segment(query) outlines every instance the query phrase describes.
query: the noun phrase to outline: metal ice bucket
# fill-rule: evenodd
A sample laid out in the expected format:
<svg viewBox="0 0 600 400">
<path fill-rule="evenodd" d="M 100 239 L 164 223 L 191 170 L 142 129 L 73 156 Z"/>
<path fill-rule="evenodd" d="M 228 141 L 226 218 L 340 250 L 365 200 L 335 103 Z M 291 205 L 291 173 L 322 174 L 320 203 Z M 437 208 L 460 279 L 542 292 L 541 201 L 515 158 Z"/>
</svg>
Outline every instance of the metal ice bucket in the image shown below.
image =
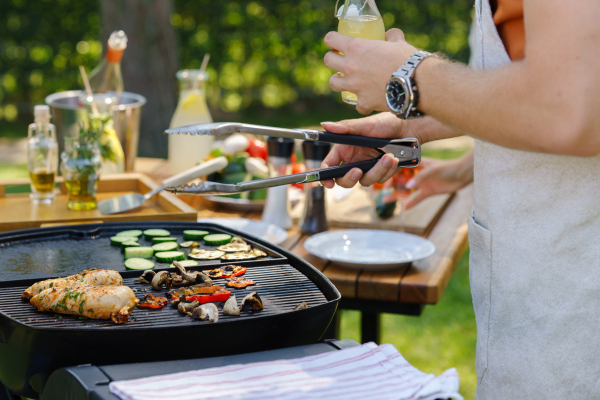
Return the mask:
<svg viewBox="0 0 600 400">
<path fill-rule="evenodd" d="M 146 98 L 138 94 L 127 92 L 123 92 L 121 96 L 121 104 L 115 107 L 113 118 L 114 122 L 114 128 L 123 148 L 125 156 L 125 171 L 132 171 L 134 166 L 134 162 L 137 156 L 138 149 L 141 108 L 146 102 Z M 79 129 L 79 122 L 86 120 L 86 113 L 84 108 L 79 106 L 78 98 L 82 92 L 77 90 L 54 93 L 45 98 L 45 102 L 50 106 L 52 117 L 52 123 L 56 124 L 57 132 L 57 138 L 59 146 L 59 152 L 64 151 L 64 137 L 70 137 L 77 136 Z"/>
</svg>

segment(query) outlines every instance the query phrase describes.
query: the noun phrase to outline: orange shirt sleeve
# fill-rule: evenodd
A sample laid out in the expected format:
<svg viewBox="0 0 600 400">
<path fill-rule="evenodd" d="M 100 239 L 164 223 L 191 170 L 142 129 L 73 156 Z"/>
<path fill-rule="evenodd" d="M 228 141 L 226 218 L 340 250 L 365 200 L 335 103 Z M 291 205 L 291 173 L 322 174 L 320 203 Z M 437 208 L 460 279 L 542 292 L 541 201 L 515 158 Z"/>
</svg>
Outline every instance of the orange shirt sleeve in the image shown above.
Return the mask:
<svg viewBox="0 0 600 400">
<path fill-rule="evenodd" d="M 508 54 L 513 61 L 522 60 L 525 55 L 525 33 L 523 15 L 523 0 L 490 0 L 490 4 L 492 8 L 494 21 L 498 31 L 499 35 L 503 42 Z"/>
</svg>

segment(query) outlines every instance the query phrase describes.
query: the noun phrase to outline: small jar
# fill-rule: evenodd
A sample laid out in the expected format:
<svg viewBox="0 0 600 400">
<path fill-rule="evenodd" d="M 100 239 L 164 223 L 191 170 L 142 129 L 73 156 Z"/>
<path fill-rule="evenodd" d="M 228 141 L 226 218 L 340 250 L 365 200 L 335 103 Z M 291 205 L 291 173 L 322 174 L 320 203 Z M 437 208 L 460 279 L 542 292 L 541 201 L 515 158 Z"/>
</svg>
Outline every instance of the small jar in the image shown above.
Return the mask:
<svg viewBox="0 0 600 400">
<path fill-rule="evenodd" d="M 61 155 L 61 165 L 60 169 L 64 179 L 68 194 L 68 198 L 67 207 L 72 210 L 90 210 L 96 208 L 97 204 L 96 196 L 101 166 L 101 156 L 97 141 L 93 140 L 85 140 L 77 138 L 65 138 L 65 150 Z"/>
<path fill-rule="evenodd" d="M 262 221 L 274 224 L 284 229 L 290 229 L 293 224 L 290 214 L 290 210 L 291 206 L 288 197 L 288 185 L 269 187 L 262 216 Z M 267 139 L 268 157 L 268 164 L 270 177 L 276 177 L 289 175 L 291 171 L 291 157 L 295 143 L 293 139 L 285 138 L 270 137 Z"/>
<path fill-rule="evenodd" d="M 314 234 L 325 231 L 329 228 L 326 216 L 326 192 L 324 187 L 317 181 L 304 183 L 305 199 L 305 206 L 303 215 L 299 223 L 302 232 L 306 234 Z M 331 149 L 331 145 L 324 142 L 304 141 L 302 146 L 306 171 L 316 170 L 321 168 L 321 164 Z"/>
</svg>

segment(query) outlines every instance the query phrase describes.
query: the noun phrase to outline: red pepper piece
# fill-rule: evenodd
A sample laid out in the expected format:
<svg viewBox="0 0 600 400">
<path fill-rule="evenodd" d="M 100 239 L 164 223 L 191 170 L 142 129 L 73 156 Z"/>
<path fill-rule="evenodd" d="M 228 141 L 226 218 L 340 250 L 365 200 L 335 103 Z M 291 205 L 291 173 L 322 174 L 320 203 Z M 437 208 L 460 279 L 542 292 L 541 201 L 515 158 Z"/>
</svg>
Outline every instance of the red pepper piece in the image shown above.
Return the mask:
<svg viewBox="0 0 600 400">
<path fill-rule="evenodd" d="M 143 300 L 140 301 L 137 306 L 140 308 L 144 308 L 157 309 L 163 308 L 167 303 L 168 302 L 166 297 L 162 297 L 154 296 L 153 294 L 149 293 L 144 296 Z"/>
<path fill-rule="evenodd" d="M 187 296 L 185 300 L 192 302 L 196 300 L 201 304 L 209 303 L 214 302 L 222 302 L 226 301 L 230 297 L 231 293 L 230 291 L 223 290 L 210 295 L 201 295 Z"/>
</svg>

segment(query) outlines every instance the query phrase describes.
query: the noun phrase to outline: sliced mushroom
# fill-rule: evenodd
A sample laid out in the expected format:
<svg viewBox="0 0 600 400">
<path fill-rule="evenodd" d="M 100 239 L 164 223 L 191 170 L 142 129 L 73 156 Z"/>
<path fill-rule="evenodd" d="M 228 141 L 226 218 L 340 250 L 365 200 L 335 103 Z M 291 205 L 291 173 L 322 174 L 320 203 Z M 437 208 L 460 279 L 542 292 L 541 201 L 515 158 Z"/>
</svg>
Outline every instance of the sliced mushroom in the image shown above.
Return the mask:
<svg viewBox="0 0 600 400">
<path fill-rule="evenodd" d="M 170 303 L 171 305 L 178 306 L 179 303 L 183 303 L 186 302 L 186 292 L 185 288 L 181 287 L 180 287 L 177 293 L 178 297 L 176 299 L 172 299 Z"/>
<path fill-rule="evenodd" d="M 199 284 L 197 286 L 203 287 L 206 286 L 212 286 L 213 282 L 211 278 L 206 274 L 200 271 L 197 271 L 195 277 L 195 282 Z"/>
<path fill-rule="evenodd" d="M 211 303 L 207 303 L 195 308 L 191 314 L 192 317 L 197 319 L 204 320 L 208 320 L 211 322 L 218 322 L 219 315 L 218 310 L 215 304 Z"/>
<path fill-rule="evenodd" d="M 196 299 L 194 302 L 188 303 L 184 302 L 180 302 L 178 305 L 178 311 L 182 314 L 187 314 L 191 312 L 199 306 L 199 303 Z"/>
<path fill-rule="evenodd" d="M 195 274 L 189 273 L 185 270 L 185 267 L 178 262 L 177 261 L 173 261 L 173 265 L 177 268 L 179 274 L 183 279 L 183 280 L 187 281 L 191 283 L 195 282 L 196 278 Z"/>
<path fill-rule="evenodd" d="M 166 271 L 161 271 L 154 276 L 151 282 L 152 286 L 152 288 L 156 290 L 160 290 L 162 289 L 162 285 L 168 283 L 169 277 L 169 273 Z"/>
<path fill-rule="evenodd" d="M 308 306 L 306 302 L 304 300 L 303 302 L 297 305 L 292 309 L 295 310 L 299 310 L 308 308 Z"/>
<path fill-rule="evenodd" d="M 238 307 L 237 300 L 235 295 L 231 295 L 227 301 L 225 303 L 223 307 L 223 314 L 228 315 L 240 315 L 240 308 Z"/>
<path fill-rule="evenodd" d="M 135 280 L 134 281 L 134 282 L 138 282 L 150 284 L 152 280 L 156 274 L 156 272 L 152 270 L 147 270 L 143 272 L 139 279 Z"/>
<path fill-rule="evenodd" d="M 259 311 L 264 309 L 264 305 L 261 299 L 256 292 L 252 292 L 242 300 L 241 306 L 241 310 L 246 311 Z"/>
</svg>

